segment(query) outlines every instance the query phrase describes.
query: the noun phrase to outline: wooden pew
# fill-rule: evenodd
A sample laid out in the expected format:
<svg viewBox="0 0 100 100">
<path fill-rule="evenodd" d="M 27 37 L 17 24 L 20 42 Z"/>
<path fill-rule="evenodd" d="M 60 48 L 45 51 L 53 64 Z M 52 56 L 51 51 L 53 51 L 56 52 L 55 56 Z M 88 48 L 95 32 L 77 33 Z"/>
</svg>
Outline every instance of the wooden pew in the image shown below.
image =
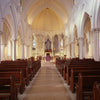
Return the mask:
<svg viewBox="0 0 100 100">
<path fill-rule="evenodd" d="M 93 89 L 93 100 L 100 100 L 100 80 L 98 83 L 97 80 L 94 84 Z"/>
<path fill-rule="evenodd" d="M 56 64 L 57 68 L 62 76 L 64 77 L 64 73 L 62 72 L 64 72 L 65 64 L 67 60 L 63 59 L 58 59 L 57 61 L 56 59 Z"/>
<path fill-rule="evenodd" d="M 26 67 L 27 67 L 28 73 L 28 79 L 31 80 L 32 80 L 31 74 L 32 70 L 31 72 L 31 67 L 29 66 L 30 62 L 27 60 L 18 60 L 14 61 L 2 61 L 0 65 L 1 66 L 11 66 L 9 67 L 14 66 L 14 67 L 17 66 L 15 67 L 19 66 L 23 67 L 21 66 Z"/>
<path fill-rule="evenodd" d="M 80 73 L 79 72 L 78 80 L 78 84 L 76 86 L 76 99 L 79 100 L 87 100 L 88 98 L 89 95 L 91 97 L 93 94 L 93 86 L 94 82 L 100 80 L 100 75 L 91 75 L 85 76 Z"/>
<path fill-rule="evenodd" d="M 38 70 L 41 66 L 41 61 L 39 60 L 35 61 L 29 60 L 31 61 L 24 60 L 26 61 L 22 60 L 17 60 L 19 61 L 3 61 L 0 65 L 0 69 L 2 67 L 6 67 L 8 71 L 9 69 L 14 70 L 14 69 L 17 70 L 22 70 L 24 74 L 24 77 L 26 81 L 26 85 L 28 85 L 30 80 L 32 80 L 33 76 L 37 73 Z M 34 64 L 33 65 L 33 63 L 34 63 Z M 11 68 L 8 68 L 9 67 Z"/>
<path fill-rule="evenodd" d="M 68 79 L 66 77 L 67 69 L 68 64 L 69 66 L 70 61 L 71 60 L 67 59 L 64 65 L 63 76 L 64 80 Z"/>
<path fill-rule="evenodd" d="M 78 70 L 79 68 L 79 70 L 84 69 L 88 70 L 92 68 L 92 69 L 96 70 L 94 69 L 100 69 L 100 67 L 99 66 L 91 65 L 87 65 L 89 64 L 85 65 L 76 65 L 69 67 L 67 65 L 67 71 L 66 78 L 67 80 L 66 81 L 69 86 L 70 82 L 71 72 L 72 67 L 73 68 Z"/>
<path fill-rule="evenodd" d="M 17 88 L 21 94 L 24 92 L 25 88 L 25 82 L 22 71 L 3 71 L 1 72 L 0 70 L 0 77 L 11 77 L 9 76 L 14 75 L 15 79 L 15 84 Z"/>
<path fill-rule="evenodd" d="M 19 61 L 4 61 L 6 62 L 3 61 L 0 65 L 1 66 L 8 66 L 12 67 L 10 66 L 15 67 L 16 66 L 17 67 L 18 66 L 27 67 L 29 71 L 30 66 L 28 66 L 28 62 L 27 61 L 23 61 L 17 60 Z"/>
<path fill-rule="evenodd" d="M 72 67 L 85 66 L 92 66 L 90 65 L 100 66 L 100 62 L 96 62 L 92 59 L 87 59 L 81 60 L 77 59 L 74 59 L 70 60 L 70 62 L 67 66 L 67 73 L 68 71 L 70 75 L 70 70 Z"/>
<path fill-rule="evenodd" d="M 2 72 L 7 71 L 22 71 L 25 82 L 26 85 L 29 85 L 29 79 L 28 72 L 28 68 L 27 67 L 17 66 L 10 66 L 12 67 L 5 65 L 7 66 L 4 66 L 0 67 L 0 71 L 4 71 Z"/>
<path fill-rule="evenodd" d="M 66 80 L 69 85 L 69 77 L 71 72 L 71 68 L 76 67 L 80 66 L 78 67 L 82 66 L 80 67 L 84 66 L 88 67 L 92 65 L 93 67 L 93 65 L 100 66 L 100 62 L 96 62 L 92 59 L 86 59 L 80 60 L 77 58 L 73 58 L 75 59 L 70 59 L 72 60 L 68 59 L 64 61 L 60 59 L 58 59 L 56 60 L 56 64 L 57 68 L 61 74 L 64 78 L 64 79 L 68 79 Z M 63 67 L 61 67 L 62 65 L 63 63 Z M 67 69 L 67 70 L 66 71 L 66 69 Z"/>
<path fill-rule="evenodd" d="M 6 100 L 6 99 L 9 100 L 7 99 L 12 100 L 18 100 L 17 95 L 17 90 L 15 86 L 15 81 L 13 76 L 9 76 L 11 77 L 0 77 L 0 100 L 3 100 L 1 99 Z"/>
<path fill-rule="evenodd" d="M 78 81 L 78 76 L 80 72 L 82 75 L 100 75 L 100 69 L 97 69 L 97 70 L 93 68 L 92 70 L 92 68 L 88 69 L 84 68 L 82 69 L 76 69 L 72 68 L 71 71 L 70 84 L 70 88 L 72 92 L 75 92 L 75 88 L 76 84 Z"/>
<path fill-rule="evenodd" d="M 41 61 L 40 60 L 34 61 L 33 58 L 29 58 L 29 59 L 24 61 L 24 60 L 10 61 L 4 61 L 6 62 L 3 61 L 0 65 L 1 66 L 7 66 L 5 65 L 10 66 L 21 66 L 29 68 L 28 69 L 28 76 L 29 78 L 27 79 L 31 80 L 32 80 L 32 79 L 38 70 L 41 66 Z"/>
<path fill-rule="evenodd" d="M 57 60 L 56 62 L 56 66 L 59 72 L 61 73 L 61 64 L 60 60 Z"/>
</svg>

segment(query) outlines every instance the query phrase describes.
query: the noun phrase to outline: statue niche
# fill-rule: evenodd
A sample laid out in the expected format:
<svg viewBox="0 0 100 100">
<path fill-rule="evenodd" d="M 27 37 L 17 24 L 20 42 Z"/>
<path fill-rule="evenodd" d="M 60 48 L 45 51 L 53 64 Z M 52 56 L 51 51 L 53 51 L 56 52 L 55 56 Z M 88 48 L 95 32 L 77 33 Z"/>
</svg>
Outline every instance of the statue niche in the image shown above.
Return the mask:
<svg viewBox="0 0 100 100">
<path fill-rule="evenodd" d="M 51 52 L 51 42 L 48 38 L 45 42 L 45 52 Z"/>
</svg>

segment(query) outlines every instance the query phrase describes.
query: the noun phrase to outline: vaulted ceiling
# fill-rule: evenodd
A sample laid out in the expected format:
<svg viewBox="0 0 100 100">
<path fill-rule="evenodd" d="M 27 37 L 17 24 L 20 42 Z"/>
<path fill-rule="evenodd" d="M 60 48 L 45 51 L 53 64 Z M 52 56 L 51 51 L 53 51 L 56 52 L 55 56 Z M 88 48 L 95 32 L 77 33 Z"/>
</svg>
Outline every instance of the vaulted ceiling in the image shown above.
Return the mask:
<svg viewBox="0 0 100 100">
<path fill-rule="evenodd" d="M 69 23 L 68 22 L 69 16 L 71 12 L 73 4 L 73 0 L 22 0 L 23 10 L 25 16 L 26 14 L 26 17 L 28 24 L 32 25 L 33 30 L 34 29 L 50 30 L 54 30 L 63 29 L 65 24 Z M 44 23 L 43 21 L 44 19 Z M 43 26 L 43 29 L 42 28 Z M 46 28 L 47 27 L 49 28 Z"/>
<path fill-rule="evenodd" d="M 61 19 L 54 11 L 49 8 L 45 8 L 47 9 L 42 10 L 35 18 L 32 24 L 32 28 L 35 30 L 46 31 L 53 31 L 60 30 L 58 31 L 63 30 L 64 30 L 64 25 Z"/>
</svg>

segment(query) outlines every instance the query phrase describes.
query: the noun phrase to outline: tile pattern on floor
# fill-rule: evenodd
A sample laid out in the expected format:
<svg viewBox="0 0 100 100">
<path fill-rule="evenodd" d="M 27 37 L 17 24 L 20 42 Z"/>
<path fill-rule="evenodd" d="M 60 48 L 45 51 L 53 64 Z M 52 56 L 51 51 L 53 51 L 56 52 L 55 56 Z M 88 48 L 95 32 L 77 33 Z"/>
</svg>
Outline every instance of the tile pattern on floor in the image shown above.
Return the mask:
<svg viewBox="0 0 100 100">
<path fill-rule="evenodd" d="M 27 88 L 23 95 L 19 97 L 20 99 L 21 100 L 71 100 L 71 98 L 69 94 L 67 89 L 65 88 L 64 83 L 61 79 L 61 76 L 59 75 L 55 66 L 56 65 L 50 62 L 42 62 L 42 66 L 35 78 Z"/>
</svg>

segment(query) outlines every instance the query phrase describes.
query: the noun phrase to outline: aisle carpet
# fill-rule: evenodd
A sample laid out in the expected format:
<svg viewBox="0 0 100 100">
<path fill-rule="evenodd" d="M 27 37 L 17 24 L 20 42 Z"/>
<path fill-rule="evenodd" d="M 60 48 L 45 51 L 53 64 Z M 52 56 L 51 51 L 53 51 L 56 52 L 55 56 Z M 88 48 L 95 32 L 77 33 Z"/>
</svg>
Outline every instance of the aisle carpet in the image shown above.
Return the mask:
<svg viewBox="0 0 100 100">
<path fill-rule="evenodd" d="M 68 91 L 65 87 L 63 81 L 62 82 L 61 77 L 58 73 L 54 63 L 50 62 L 42 62 L 42 66 L 35 78 L 31 83 L 29 87 L 26 90 L 24 94 L 22 99 L 20 97 L 20 100 L 67 100 L 71 100 L 71 97 L 69 95 L 67 91 Z"/>
</svg>

